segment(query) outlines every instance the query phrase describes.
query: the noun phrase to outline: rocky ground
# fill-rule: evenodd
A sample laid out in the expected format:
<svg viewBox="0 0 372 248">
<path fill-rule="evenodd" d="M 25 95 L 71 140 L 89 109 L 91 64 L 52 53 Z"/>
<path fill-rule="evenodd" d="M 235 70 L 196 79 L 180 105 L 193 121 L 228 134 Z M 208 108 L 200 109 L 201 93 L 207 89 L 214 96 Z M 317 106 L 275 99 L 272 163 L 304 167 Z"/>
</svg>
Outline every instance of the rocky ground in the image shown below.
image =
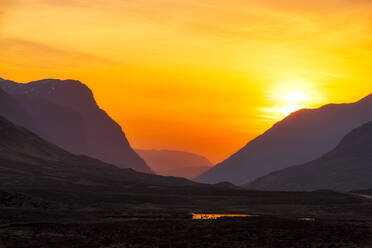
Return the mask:
<svg viewBox="0 0 372 248">
<path fill-rule="evenodd" d="M 200 248 L 210 247 L 217 248 L 235 248 L 245 247 L 264 248 L 268 247 L 281 248 L 300 248 L 372 247 L 372 202 L 368 199 L 349 194 L 342 194 L 326 191 L 306 193 L 260 192 L 237 192 L 233 194 L 225 194 L 197 193 L 186 196 L 176 192 L 169 194 L 154 192 L 137 192 L 131 196 L 118 194 L 79 192 L 75 195 L 65 194 L 48 194 L 44 191 L 34 192 L 10 193 L 3 190 L 0 194 L 0 248 L 46 247 L 133 248 Z M 244 218 L 223 218 L 216 220 L 192 220 L 190 214 L 195 211 L 221 213 L 253 213 L 259 216 Z M 311 217 L 307 220 L 300 220 L 305 217 Z"/>
</svg>

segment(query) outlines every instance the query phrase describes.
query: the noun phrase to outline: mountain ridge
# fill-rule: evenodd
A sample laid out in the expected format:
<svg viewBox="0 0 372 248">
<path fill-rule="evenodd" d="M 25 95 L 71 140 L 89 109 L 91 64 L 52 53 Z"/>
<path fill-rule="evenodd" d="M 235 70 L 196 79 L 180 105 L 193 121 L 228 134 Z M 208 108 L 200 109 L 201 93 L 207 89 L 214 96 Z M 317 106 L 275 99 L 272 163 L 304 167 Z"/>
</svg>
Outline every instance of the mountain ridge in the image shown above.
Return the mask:
<svg viewBox="0 0 372 248">
<path fill-rule="evenodd" d="M 352 103 L 332 104 L 328 104 L 316 109 L 302 109 L 291 114 L 282 120 L 276 123 L 268 130 L 251 141 L 237 152 L 221 163 L 212 168 L 197 178 L 197 181 L 207 183 L 216 183 L 220 181 L 229 181 L 235 184 L 240 185 L 245 184 L 267 174 L 293 165 L 307 162 L 317 158 L 334 148 L 341 139 L 344 136 L 353 129 L 372 120 L 372 95 L 368 95 L 359 101 Z"/>
<path fill-rule="evenodd" d="M 28 114 L 36 117 L 39 130 L 26 124 L 25 127 L 29 129 L 53 143 L 73 153 L 90 156 L 117 166 L 123 168 L 132 168 L 142 172 L 153 173 L 145 162 L 131 147 L 121 127 L 103 110 L 98 106 L 94 98 L 93 92 L 85 85 L 79 81 L 73 80 L 46 79 L 23 84 L 7 80 L 0 80 L 0 88 L 21 104 Z"/>
</svg>

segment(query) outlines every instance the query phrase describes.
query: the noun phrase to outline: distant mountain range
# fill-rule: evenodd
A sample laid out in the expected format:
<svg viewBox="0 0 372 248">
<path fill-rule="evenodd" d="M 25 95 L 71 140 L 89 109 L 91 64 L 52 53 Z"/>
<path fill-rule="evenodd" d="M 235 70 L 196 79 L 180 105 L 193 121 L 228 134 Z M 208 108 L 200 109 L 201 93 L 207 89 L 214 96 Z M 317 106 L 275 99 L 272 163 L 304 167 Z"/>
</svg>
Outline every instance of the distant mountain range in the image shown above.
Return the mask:
<svg viewBox="0 0 372 248">
<path fill-rule="evenodd" d="M 121 168 L 132 168 L 140 172 L 153 173 L 145 162 L 130 146 L 120 126 L 113 120 L 109 116 L 105 111 L 99 108 L 90 89 L 79 81 L 69 80 L 61 80 L 49 79 L 22 84 L 7 80 L 0 79 L 0 115 L 2 115 L 17 125 L 22 126 L 30 130 L 46 140 L 74 154 L 85 155 L 92 157 L 117 166 Z"/>
<path fill-rule="evenodd" d="M 245 187 L 252 189 L 284 191 L 310 191 L 322 189 L 328 189 L 342 191 L 346 191 L 368 189 L 372 188 L 372 121 L 358 128 L 346 135 L 335 149 L 315 160 L 302 165 L 290 167 L 280 171 L 272 173 L 256 180 Z"/>
<path fill-rule="evenodd" d="M 192 153 L 180 151 L 164 150 L 150 150 L 136 149 L 135 151 L 139 154 L 154 171 L 156 174 L 166 176 L 184 177 L 192 180 L 213 166 L 211 162 L 206 158 L 200 155 Z"/>
<path fill-rule="evenodd" d="M 212 168 L 196 179 L 200 182 L 213 183 L 227 181 L 240 185 L 245 184 L 270 173 L 276 171 L 298 164 L 302 164 L 313 160 L 328 152 L 336 146 L 347 133 L 356 128 L 372 120 L 372 95 L 371 95 L 355 103 L 345 104 L 332 104 L 326 105 L 317 109 L 304 109 L 293 113 L 250 142 L 239 151 L 226 160 Z"/>
</svg>

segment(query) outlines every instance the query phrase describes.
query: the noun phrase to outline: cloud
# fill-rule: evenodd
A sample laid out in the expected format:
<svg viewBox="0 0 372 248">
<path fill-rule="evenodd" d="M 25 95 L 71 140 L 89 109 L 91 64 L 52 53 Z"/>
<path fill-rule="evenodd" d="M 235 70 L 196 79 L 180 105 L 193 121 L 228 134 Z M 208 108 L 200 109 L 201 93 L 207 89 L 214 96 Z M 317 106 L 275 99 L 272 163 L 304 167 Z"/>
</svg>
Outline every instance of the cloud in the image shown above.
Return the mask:
<svg viewBox="0 0 372 248">
<path fill-rule="evenodd" d="M 6 14 L 7 14 L 11 7 L 15 6 L 15 1 L 7 0 L 1 0 L 0 3 L 0 23 Z"/>
<path fill-rule="evenodd" d="M 33 0 L 36 2 L 40 4 L 45 5 L 56 7 L 73 7 L 86 8 L 101 7 L 107 5 L 107 1 L 101 0 L 62 0 L 64 1 L 58 0 Z"/>
<path fill-rule="evenodd" d="M 114 65 L 117 63 L 112 60 L 81 52 L 74 51 L 70 51 L 41 43 L 18 39 L 4 38 L 0 40 L 0 50 L 2 51 L 2 55 L 0 61 L 5 64 L 12 61 L 19 65 L 26 66 L 50 67 L 51 68 L 62 66 L 66 68 L 73 68 L 77 66 L 87 68 L 105 65 Z"/>
</svg>

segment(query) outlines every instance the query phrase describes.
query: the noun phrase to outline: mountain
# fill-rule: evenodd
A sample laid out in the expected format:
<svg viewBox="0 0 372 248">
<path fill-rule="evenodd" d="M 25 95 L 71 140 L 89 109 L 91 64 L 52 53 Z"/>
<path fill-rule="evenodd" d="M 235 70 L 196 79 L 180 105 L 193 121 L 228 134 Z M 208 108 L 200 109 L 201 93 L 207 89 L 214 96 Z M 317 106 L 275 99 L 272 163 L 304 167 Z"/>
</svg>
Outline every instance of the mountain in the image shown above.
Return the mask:
<svg viewBox="0 0 372 248">
<path fill-rule="evenodd" d="M 290 191 L 309 191 L 323 189 L 328 189 L 342 191 L 346 191 L 368 189 L 372 188 L 372 121 L 354 130 L 344 137 L 335 149 L 319 158 L 306 164 L 290 167 L 280 171 L 272 173 L 268 175 L 258 179 L 247 185 L 247 188 L 265 190 Z"/>
<path fill-rule="evenodd" d="M 334 148 L 347 133 L 356 128 L 372 120 L 372 95 L 371 95 L 355 103 L 345 104 L 331 104 L 315 109 L 304 109 L 293 113 L 253 140 L 240 150 L 224 161 L 203 174 L 196 180 L 200 182 L 213 183 L 224 181 L 229 181 L 238 185 L 247 183 L 267 174 L 276 171 L 298 164 L 308 162 L 317 158 Z"/>
<path fill-rule="evenodd" d="M 184 177 L 192 180 L 213 166 L 211 162 L 206 158 L 200 155 L 192 153 L 180 151 L 164 150 L 148 150 L 137 149 L 135 150 L 157 174 L 165 176 L 169 176 Z"/>
<path fill-rule="evenodd" d="M 40 131 L 35 121 L 28 112 L 24 110 L 22 106 L 18 103 L 19 102 L 0 88 L 0 114 L 7 118 L 9 120 L 22 126 L 27 126 L 34 130 L 36 130 Z M 0 81 L 1 83 L 1 79 L 0 77 Z"/>
<path fill-rule="evenodd" d="M 35 134 L 22 127 L 18 127 L 0 116 L 0 188 L 13 190 L 24 189 L 30 190 L 43 189 L 65 189 L 69 187 L 87 187 L 94 191 L 100 188 L 104 187 L 112 189 L 116 191 L 133 187 L 179 187 L 194 186 L 209 187 L 181 178 L 159 176 L 137 172 L 131 169 L 123 169 L 86 156 L 72 154 L 42 139 Z"/>
<path fill-rule="evenodd" d="M 36 81 L 25 84 L 16 83 L 8 80 L 0 80 L 0 87 L 15 104 L 9 104 L 0 113 L 16 124 L 24 127 L 39 135 L 41 137 L 72 153 L 89 156 L 117 166 L 121 168 L 132 168 L 140 172 L 153 173 L 141 157 L 131 148 L 121 127 L 113 120 L 109 116 L 105 111 L 99 108 L 90 89 L 79 81 L 69 80 L 65 80 L 45 79 L 47 80 Z M 12 118 L 7 112 L 14 112 L 14 106 L 23 111 L 18 115 L 27 120 Z M 1 94 L 1 98 L 5 99 Z M 7 102 L 11 102 L 8 98 Z"/>
</svg>

